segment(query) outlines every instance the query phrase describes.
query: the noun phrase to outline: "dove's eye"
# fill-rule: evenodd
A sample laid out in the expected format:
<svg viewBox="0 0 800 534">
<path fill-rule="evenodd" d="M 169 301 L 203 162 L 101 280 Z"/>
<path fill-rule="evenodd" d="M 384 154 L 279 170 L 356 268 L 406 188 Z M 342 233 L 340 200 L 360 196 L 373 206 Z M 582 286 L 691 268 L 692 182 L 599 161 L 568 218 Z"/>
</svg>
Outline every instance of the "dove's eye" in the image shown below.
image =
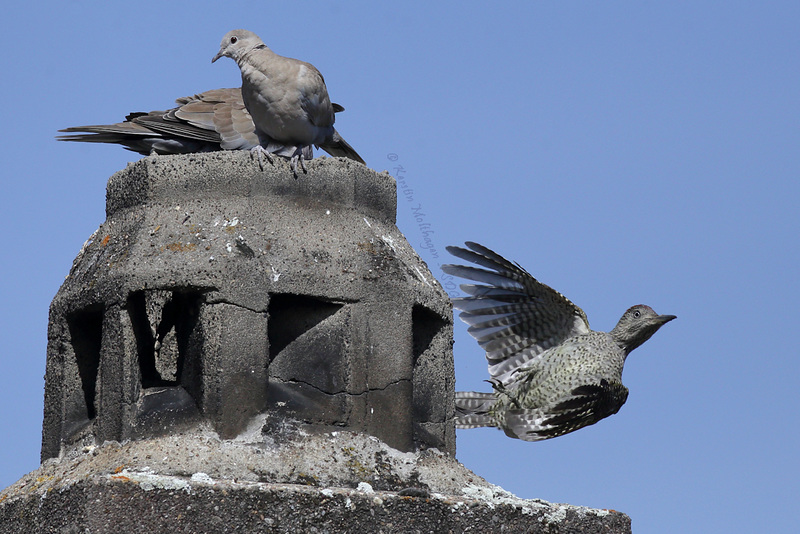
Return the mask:
<svg viewBox="0 0 800 534">
<path fill-rule="evenodd" d="M 235 36 L 232 36 L 230 39 L 231 44 L 235 44 L 238 40 L 239 39 Z"/>
</svg>

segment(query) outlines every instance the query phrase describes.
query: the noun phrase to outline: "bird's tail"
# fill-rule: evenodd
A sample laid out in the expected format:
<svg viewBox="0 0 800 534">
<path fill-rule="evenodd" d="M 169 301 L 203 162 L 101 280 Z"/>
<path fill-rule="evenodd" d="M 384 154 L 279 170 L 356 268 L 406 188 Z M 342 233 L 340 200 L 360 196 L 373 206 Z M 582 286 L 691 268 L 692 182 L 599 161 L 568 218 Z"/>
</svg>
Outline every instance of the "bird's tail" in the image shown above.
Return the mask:
<svg viewBox="0 0 800 534">
<path fill-rule="evenodd" d="M 488 412 L 496 401 L 496 396 L 492 393 L 470 392 L 455 392 L 456 416 L 455 427 L 461 429 L 496 426 L 495 418 Z"/>
<path fill-rule="evenodd" d="M 58 131 L 68 133 L 56 137 L 58 141 L 68 141 L 119 144 L 130 150 L 146 156 L 154 152 L 161 154 L 180 154 L 196 152 L 204 152 L 219 149 L 219 141 L 188 135 L 184 135 L 176 128 L 174 134 L 164 133 L 169 131 L 154 126 L 159 122 L 169 125 L 160 116 L 167 112 L 158 111 L 147 114 L 143 113 L 133 113 L 128 115 L 125 122 L 107 125 L 92 125 L 66 128 Z M 204 130 L 197 128 L 199 134 L 208 134 Z M 141 120 L 142 124 L 133 121 L 137 119 Z"/>
<path fill-rule="evenodd" d="M 94 125 L 66 128 L 58 131 L 70 134 L 57 136 L 57 140 L 62 141 L 69 141 L 102 143 L 121 144 L 126 146 L 146 137 L 148 134 L 152 137 L 159 136 L 137 124 L 130 122 L 126 122 L 108 125 Z M 146 155 L 149 152 L 142 152 Z"/>
<path fill-rule="evenodd" d="M 357 153 L 341 136 L 334 128 L 333 134 L 330 139 L 319 146 L 333 157 L 345 157 L 363 164 L 365 164 L 364 160 Z"/>
</svg>

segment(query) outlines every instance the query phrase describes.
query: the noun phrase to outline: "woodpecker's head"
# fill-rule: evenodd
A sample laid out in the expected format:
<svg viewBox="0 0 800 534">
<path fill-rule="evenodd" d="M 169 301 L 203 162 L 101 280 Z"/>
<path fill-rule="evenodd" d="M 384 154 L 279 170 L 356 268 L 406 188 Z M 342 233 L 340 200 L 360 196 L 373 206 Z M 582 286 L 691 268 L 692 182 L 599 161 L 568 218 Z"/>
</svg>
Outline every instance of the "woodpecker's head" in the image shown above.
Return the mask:
<svg viewBox="0 0 800 534">
<path fill-rule="evenodd" d="M 627 354 L 645 342 L 662 326 L 677 317 L 674 315 L 658 315 L 651 307 L 644 305 L 637 305 L 628 309 L 611 332 L 612 337 L 624 347 Z"/>
</svg>

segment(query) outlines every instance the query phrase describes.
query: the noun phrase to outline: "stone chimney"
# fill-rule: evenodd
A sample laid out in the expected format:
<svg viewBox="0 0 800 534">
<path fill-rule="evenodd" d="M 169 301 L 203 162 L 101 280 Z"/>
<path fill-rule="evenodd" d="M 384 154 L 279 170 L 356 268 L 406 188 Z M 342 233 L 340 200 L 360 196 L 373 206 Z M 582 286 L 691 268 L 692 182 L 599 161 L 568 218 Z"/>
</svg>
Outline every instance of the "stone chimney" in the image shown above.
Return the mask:
<svg viewBox="0 0 800 534">
<path fill-rule="evenodd" d="M 51 306 L 47 364 L 42 459 L 56 457 L 65 446 L 159 436 L 206 420 L 224 440 L 240 434 L 255 414 L 280 411 L 314 427 L 365 432 L 404 452 L 431 446 L 455 454 L 451 307 L 447 296 L 395 225 L 396 195 L 393 178 L 357 164 L 321 158 L 310 172 L 297 178 L 271 166 L 262 173 L 246 153 L 219 152 L 181 157 L 147 157 L 112 176 L 108 184 L 107 219 L 82 250 Z"/>
<path fill-rule="evenodd" d="M 452 309 L 447 295 L 396 227 L 396 190 L 393 178 L 348 160 L 318 158 L 308 163 L 308 173 L 295 178 L 282 158 L 262 171 L 246 152 L 218 152 L 192 155 L 146 157 L 110 177 L 107 190 L 107 219 L 82 248 L 50 308 L 41 467 L 0 494 L 0 519 L 10 532 L 116 532 L 129 530 L 207 532 L 386 532 L 499 530 L 539 532 L 630 532 L 630 520 L 623 514 L 517 499 L 455 462 Z"/>
</svg>

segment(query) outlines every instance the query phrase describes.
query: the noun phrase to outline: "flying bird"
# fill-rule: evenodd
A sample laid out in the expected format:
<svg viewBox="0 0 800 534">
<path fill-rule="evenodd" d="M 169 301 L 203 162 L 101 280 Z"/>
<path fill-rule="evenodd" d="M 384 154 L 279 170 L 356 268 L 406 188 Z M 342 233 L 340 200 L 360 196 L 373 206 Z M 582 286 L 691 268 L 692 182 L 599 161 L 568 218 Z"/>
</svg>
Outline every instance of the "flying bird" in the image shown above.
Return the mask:
<svg viewBox="0 0 800 534">
<path fill-rule="evenodd" d="M 536 441 L 557 437 L 590 425 L 618 412 L 628 397 L 628 390 L 621 382 L 624 363 L 629 353 L 649 339 L 659 328 L 677 317 L 673 315 L 659 315 L 649 306 L 637 305 L 628 309 L 609 333 L 591 330 L 585 313 L 562 294 L 538 281 L 520 266 L 479 244 L 467 241 L 466 248 L 446 247 L 451 254 L 476 265 L 442 265 L 444 273 L 474 281 L 480 284 L 462 284 L 461 289 L 469 296 L 453 299 L 454 308 L 461 310 L 460 318 L 469 325 L 468 331 L 486 352 L 493 392 L 456 392 L 457 428 L 498 427 L 511 437 L 527 441 Z"/>
<path fill-rule="evenodd" d="M 228 32 L 223 38 L 218 53 L 212 58 L 212 63 L 224 56 L 234 60 L 241 70 L 243 102 L 253 120 L 260 143 L 250 150 L 258 156 L 260 165 L 262 155 L 271 160 L 270 153 L 290 157 L 292 170 L 296 173 L 297 162 L 306 171 L 304 161 L 313 158 L 312 145 L 322 148 L 333 155 L 342 156 L 363 163 L 362 159 L 334 128 L 334 106 L 331 102 L 322 74 L 311 64 L 295 59 L 281 56 L 270 50 L 257 35 L 249 31 L 240 29 Z"/>
</svg>

